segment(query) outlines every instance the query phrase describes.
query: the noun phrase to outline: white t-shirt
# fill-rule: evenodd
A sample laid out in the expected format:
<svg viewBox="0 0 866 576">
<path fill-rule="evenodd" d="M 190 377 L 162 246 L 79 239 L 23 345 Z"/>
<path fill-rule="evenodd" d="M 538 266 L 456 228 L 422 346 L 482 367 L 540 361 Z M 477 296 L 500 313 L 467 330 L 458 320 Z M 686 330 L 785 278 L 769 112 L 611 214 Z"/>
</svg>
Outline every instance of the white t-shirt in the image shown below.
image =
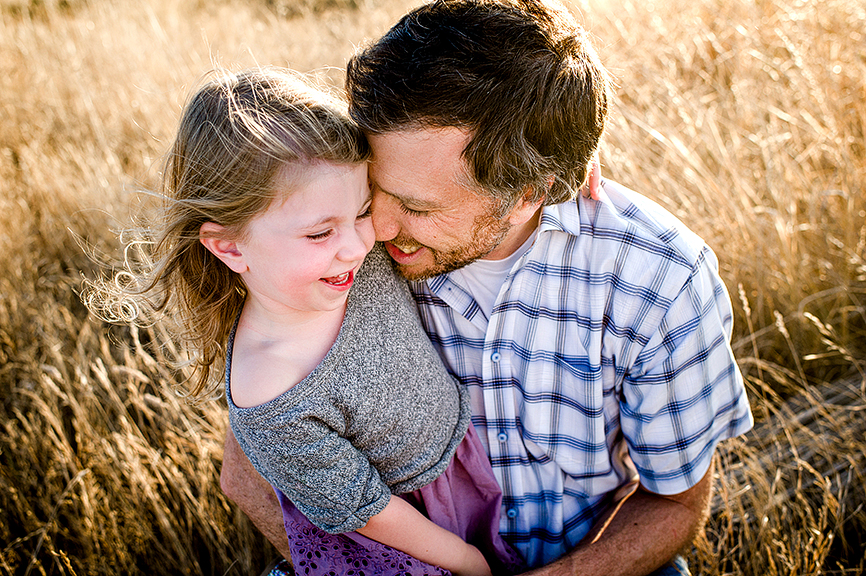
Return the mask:
<svg viewBox="0 0 866 576">
<path fill-rule="evenodd" d="M 529 250 L 537 235 L 537 227 L 527 240 L 513 253 L 504 259 L 498 260 L 480 259 L 451 273 L 460 276 L 463 284 L 468 290 L 479 306 L 485 318 L 489 320 L 494 306 L 500 291 L 510 271 L 519 258 Z"/>
</svg>

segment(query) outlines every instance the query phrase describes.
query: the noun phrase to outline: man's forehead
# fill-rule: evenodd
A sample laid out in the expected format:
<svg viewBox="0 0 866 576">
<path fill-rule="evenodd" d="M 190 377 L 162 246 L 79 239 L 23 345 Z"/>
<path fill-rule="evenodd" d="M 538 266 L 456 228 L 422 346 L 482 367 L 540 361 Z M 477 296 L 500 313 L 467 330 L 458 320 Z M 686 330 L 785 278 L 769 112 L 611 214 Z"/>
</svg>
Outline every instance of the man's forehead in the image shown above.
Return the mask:
<svg viewBox="0 0 866 576">
<path fill-rule="evenodd" d="M 462 154 L 469 137 L 467 132 L 456 128 L 426 128 L 369 135 L 369 139 L 372 150 L 370 169 L 371 180 L 378 189 L 401 200 L 427 201 L 434 204 L 442 189 L 466 188 L 466 183 L 472 180 L 468 175 L 468 167 Z"/>
<path fill-rule="evenodd" d="M 451 164 L 465 164 L 463 153 L 469 143 L 470 135 L 468 131 L 452 127 L 445 128 L 424 128 L 408 129 L 376 134 L 367 134 L 372 151 L 372 160 L 375 165 L 384 165 L 391 171 L 396 171 L 401 168 L 406 169 L 433 169 Z"/>
</svg>

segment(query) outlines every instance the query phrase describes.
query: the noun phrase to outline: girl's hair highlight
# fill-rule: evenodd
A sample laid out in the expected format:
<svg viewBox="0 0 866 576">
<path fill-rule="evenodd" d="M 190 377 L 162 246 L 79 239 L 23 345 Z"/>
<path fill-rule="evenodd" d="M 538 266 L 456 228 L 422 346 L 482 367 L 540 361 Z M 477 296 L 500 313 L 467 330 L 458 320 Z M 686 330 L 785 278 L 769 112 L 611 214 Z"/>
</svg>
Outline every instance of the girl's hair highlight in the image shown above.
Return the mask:
<svg viewBox="0 0 866 576">
<path fill-rule="evenodd" d="M 185 358 L 177 364 L 191 366 L 192 373 L 179 392 L 193 401 L 220 396 L 227 337 L 247 295 L 243 281 L 200 243 L 200 227 L 206 222 L 218 223 L 232 239 L 243 239 L 248 223 L 278 199 L 273 182 L 279 171 L 287 167 L 301 170 L 317 162 L 356 164 L 369 160 L 369 147 L 361 131 L 349 120 L 344 102 L 317 88 L 305 77 L 284 69 L 258 68 L 241 72 L 217 71 L 193 94 L 185 106 L 174 142 L 165 159 L 162 183 L 162 211 L 145 238 L 140 234 L 126 243 L 126 259 L 111 280 L 91 284 L 86 300 L 90 308 L 105 320 L 143 324 L 162 320 L 181 345 Z"/>
</svg>

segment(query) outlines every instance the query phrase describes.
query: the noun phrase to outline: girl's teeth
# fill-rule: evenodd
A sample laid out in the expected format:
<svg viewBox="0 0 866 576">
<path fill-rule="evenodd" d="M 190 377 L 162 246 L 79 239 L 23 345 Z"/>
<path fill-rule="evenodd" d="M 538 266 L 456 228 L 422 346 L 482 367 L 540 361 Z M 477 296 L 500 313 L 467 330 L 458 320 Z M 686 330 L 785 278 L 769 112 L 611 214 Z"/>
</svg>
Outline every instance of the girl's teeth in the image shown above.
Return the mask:
<svg viewBox="0 0 866 576">
<path fill-rule="evenodd" d="M 333 284 L 342 284 L 346 282 L 350 276 L 351 272 L 347 272 L 338 276 L 324 279 L 327 282 Z"/>
</svg>

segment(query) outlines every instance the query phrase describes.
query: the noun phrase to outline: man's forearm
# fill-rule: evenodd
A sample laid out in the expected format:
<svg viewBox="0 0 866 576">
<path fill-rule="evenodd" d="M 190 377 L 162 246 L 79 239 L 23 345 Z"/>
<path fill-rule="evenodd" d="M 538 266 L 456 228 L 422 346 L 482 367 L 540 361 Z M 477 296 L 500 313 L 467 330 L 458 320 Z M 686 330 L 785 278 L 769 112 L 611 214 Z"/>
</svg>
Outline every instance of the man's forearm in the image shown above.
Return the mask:
<svg viewBox="0 0 866 576">
<path fill-rule="evenodd" d="M 220 480 L 222 490 L 250 519 L 253 523 L 265 536 L 283 557 L 290 560 L 290 550 L 279 503 L 271 486 L 255 469 L 246 457 L 230 429 L 226 438 Z"/>
<path fill-rule="evenodd" d="M 601 533 L 594 539 L 588 538 L 559 560 L 529 572 L 525 576 L 569 576 L 573 575 L 638 576 L 648 574 L 667 563 L 679 552 L 690 544 L 706 520 L 711 494 L 713 465 L 706 474 L 694 487 L 683 493 L 672 496 L 661 496 L 651 493 L 640 488 L 626 500 Z"/>
</svg>

